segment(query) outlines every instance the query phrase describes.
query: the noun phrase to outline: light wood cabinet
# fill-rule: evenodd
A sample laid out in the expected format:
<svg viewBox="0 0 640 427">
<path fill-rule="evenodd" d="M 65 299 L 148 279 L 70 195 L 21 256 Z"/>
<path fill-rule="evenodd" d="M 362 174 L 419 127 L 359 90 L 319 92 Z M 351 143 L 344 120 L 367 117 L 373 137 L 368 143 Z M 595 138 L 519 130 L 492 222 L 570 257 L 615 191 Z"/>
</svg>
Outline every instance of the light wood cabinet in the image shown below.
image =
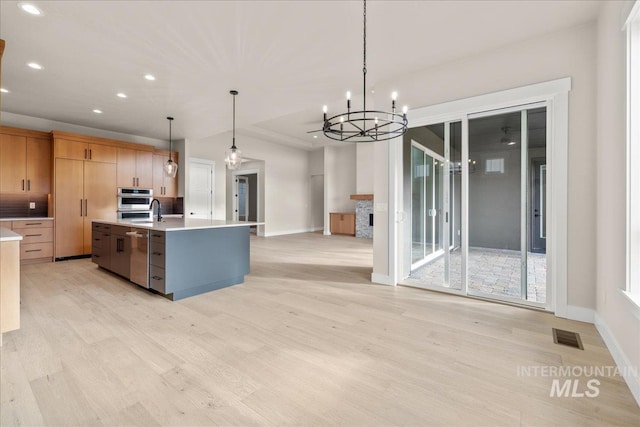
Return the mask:
<svg viewBox="0 0 640 427">
<path fill-rule="evenodd" d="M 39 135 L 41 133 L 13 128 L 3 127 L 0 131 L 0 193 L 29 193 L 48 194 L 51 189 L 51 144 L 49 136 L 43 133 L 42 136 L 30 136 L 29 134 Z"/>
<path fill-rule="evenodd" d="M 20 242 L 16 240 L 0 242 L 0 264 L 2 267 L 0 270 L 0 334 L 5 332 L 19 329 L 20 325 L 20 264 L 19 260 L 20 248 Z M 0 336 L 0 346 L 2 343 L 2 337 Z"/>
<path fill-rule="evenodd" d="M 164 154 L 158 154 L 160 153 L 153 154 L 153 186 L 154 196 L 167 197 L 177 197 L 178 190 L 177 175 L 175 178 L 171 178 L 166 175 L 164 171 L 164 165 L 168 158 L 168 151 Z M 174 152 L 173 151 L 172 156 L 173 161 L 177 163 L 178 161 L 178 153 Z"/>
<path fill-rule="evenodd" d="M 153 184 L 153 153 L 149 151 L 144 151 L 125 148 L 117 148 L 117 187 L 124 187 L 152 188 Z"/>
<path fill-rule="evenodd" d="M 45 262 L 51 262 L 53 259 L 53 220 L 18 220 L 12 222 L 12 227 L 13 231 L 23 236 L 23 239 L 20 244 L 20 260 L 22 264 Z"/>
<path fill-rule="evenodd" d="M 60 158 L 110 163 L 116 163 L 117 159 L 117 147 L 103 144 L 98 144 L 81 141 L 60 138 L 56 138 L 54 144 L 54 158 Z"/>
<path fill-rule="evenodd" d="M 91 237 L 91 220 L 96 219 L 112 219 L 116 218 L 117 202 L 116 171 L 116 164 L 90 161 L 57 158 L 55 162 L 55 258 L 90 254 L 92 246 Z"/>
<path fill-rule="evenodd" d="M 330 213 L 330 230 L 331 234 L 342 234 L 351 235 L 355 236 L 355 213 Z"/>
</svg>

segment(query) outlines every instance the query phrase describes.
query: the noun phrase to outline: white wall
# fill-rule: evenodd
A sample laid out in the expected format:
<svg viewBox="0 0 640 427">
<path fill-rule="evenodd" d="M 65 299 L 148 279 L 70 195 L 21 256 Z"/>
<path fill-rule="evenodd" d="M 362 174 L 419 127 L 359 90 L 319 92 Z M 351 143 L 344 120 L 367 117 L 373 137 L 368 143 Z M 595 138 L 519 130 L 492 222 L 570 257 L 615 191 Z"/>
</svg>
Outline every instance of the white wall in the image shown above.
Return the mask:
<svg viewBox="0 0 640 427">
<path fill-rule="evenodd" d="M 325 225 L 329 224 L 329 213 L 334 212 L 355 212 L 355 201 L 350 199 L 350 195 L 356 193 L 356 148 L 354 144 L 349 144 L 342 146 L 326 146 L 324 149 L 324 168 L 325 210 Z M 329 233 L 328 227 L 325 226 L 325 234 Z"/>
<path fill-rule="evenodd" d="M 619 365 L 640 367 L 640 318 L 634 316 L 634 307 L 620 291 L 626 287 L 626 176 L 625 172 L 626 152 L 626 68 L 625 33 L 620 30 L 630 7 L 630 2 L 611 2 L 604 3 L 599 17 L 597 39 L 598 52 L 597 131 L 597 156 L 598 160 L 597 177 L 597 224 L 596 264 L 597 304 L 596 325 Z M 640 378 L 626 378 L 630 387 L 640 405 Z"/>
<path fill-rule="evenodd" d="M 406 102 L 412 107 L 426 106 L 570 76 L 572 80 L 572 89 L 569 95 L 569 137 L 568 206 L 569 212 L 568 241 L 568 305 L 589 309 L 595 309 L 596 220 L 595 222 L 595 176 L 596 156 L 595 135 L 596 29 L 595 24 L 588 24 L 506 46 L 502 48 L 407 76 L 397 78 L 392 82 L 376 86 L 376 90 L 384 93 L 396 88 L 402 96 L 402 103 Z M 389 275 L 389 269 L 383 259 L 387 259 L 388 241 L 384 215 L 377 211 L 376 228 L 379 224 L 386 229 L 374 234 L 374 274 L 381 277 Z M 381 147 L 376 153 L 375 162 L 376 176 L 387 171 L 387 149 Z M 388 202 L 388 190 L 377 179 L 374 194 L 376 205 Z"/>
<path fill-rule="evenodd" d="M 374 164 L 374 144 L 370 143 L 360 143 L 356 145 L 356 194 L 373 194 L 374 190 L 373 182 L 374 170 L 373 168 Z"/>
<path fill-rule="evenodd" d="M 307 151 L 264 141 L 239 133 L 236 139 L 236 144 L 246 158 L 264 161 L 265 208 L 264 206 L 265 236 L 308 231 L 308 155 Z M 212 160 L 216 161 L 214 205 L 215 219 L 226 219 L 226 205 L 227 177 L 223 154 L 231 146 L 231 133 L 226 133 L 197 140 L 187 140 L 189 156 Z"/>
</svg>

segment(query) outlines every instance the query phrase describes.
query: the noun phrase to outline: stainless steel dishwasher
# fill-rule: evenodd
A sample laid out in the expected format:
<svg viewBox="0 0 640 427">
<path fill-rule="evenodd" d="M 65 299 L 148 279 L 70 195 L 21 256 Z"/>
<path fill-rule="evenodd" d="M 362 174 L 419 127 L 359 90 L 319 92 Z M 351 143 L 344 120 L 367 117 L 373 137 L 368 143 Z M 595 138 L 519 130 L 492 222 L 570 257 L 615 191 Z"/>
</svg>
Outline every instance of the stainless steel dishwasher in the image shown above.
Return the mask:
<svg viewBox="0 0 640 427">
<path fill-rule="evenodd" d="M 132 227 L 126 234 L 130 240 L 131 253 L 130 258 L 130 281 L 131 281 L 145 288 L 149 288 L 149 233 L 147 229 L 141 228 L 136 228 Z"/>
</svg>

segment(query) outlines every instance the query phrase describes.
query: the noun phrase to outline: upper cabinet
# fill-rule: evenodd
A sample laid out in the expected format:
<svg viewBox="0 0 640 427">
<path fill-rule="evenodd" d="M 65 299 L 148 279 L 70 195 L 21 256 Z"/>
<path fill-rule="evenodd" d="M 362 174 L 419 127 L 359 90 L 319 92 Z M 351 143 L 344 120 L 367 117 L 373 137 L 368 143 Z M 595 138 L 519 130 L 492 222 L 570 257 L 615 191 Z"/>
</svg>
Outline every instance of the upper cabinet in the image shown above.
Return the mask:
<svg viewBox="0 0 640 427">
<path fill-rule="evenodd" d="M 178 192 L 177 175 L 174 179 L 167 176 L 164 171 L 164 165 L 168 158 L 168 151 L 163 154 L 157 153 L 153 155 L 153 188 L 154 196 L 167 197 L 177 197 Z M 172 160 L 178 164 L 178 152 L 172 152 Z"/>
<path fill-rule="evenodd" d="M 153 188 L 153 153 L 150 151 L 145 151 L 126 148 L 117 148 L 117 187 L 124 187 Z"/>
<path fill-rule="evenodd" d="M 51 143 L 50 136 L 45 133 L 6 127 L 0 127 L 0 193 L 33 193 L 46 194 L 51 191 Z"/>
<path fill-rule="evenodd" d="M 54 147 L 54 158 L 61 158 L 94 161 L 108 163 L 116 163 L 117 155 L 117 151 L 116 147 L 102 144 L 97 144 L 81 141 L 65 139 L 56 137 Z"/>
</svg>

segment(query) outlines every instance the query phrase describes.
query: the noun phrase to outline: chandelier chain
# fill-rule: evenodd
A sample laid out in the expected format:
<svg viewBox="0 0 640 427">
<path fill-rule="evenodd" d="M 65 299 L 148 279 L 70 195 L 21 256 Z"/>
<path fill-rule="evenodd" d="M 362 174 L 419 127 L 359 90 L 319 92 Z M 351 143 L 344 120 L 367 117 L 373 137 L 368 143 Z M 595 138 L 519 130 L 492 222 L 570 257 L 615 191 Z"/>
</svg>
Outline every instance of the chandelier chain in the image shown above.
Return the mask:
<svg viewBox="0 0 640 427">
<path fill-rule="evenodd" d="M 366 110 L 366 75 L 367 71 L 366 62 L 366 0 L 363 0 L 363 109 Z"/>
</svg>

